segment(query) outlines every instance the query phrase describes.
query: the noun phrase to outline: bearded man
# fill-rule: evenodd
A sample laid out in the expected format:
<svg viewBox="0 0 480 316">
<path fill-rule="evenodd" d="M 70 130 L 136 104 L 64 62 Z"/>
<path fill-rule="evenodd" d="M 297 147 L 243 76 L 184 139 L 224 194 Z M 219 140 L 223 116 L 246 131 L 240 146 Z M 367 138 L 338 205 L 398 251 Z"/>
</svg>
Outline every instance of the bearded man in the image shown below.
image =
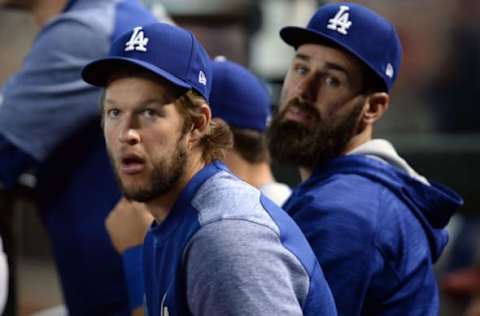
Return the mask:
<svg viewBox="0 0 480 316">
<path fill-rule="evenodd" d="M 297 50 L 284 82 L 278 115 L 273 119 L 269 132 L 269 148 L 274 159 L 298 166 L 303 181 L 294 191 L 284 207 L 302 229 L 315 252 L 334 295 L 339 315 L 438 315 L 439 304 L 437 286 L 432 268 L 447 243 L 447 235 L 444 228 L 453 212 L 463 203 L 458 195 L 446 188 L 427 180 L 413 170 L 388 141 L 372 137 L 375 123 L 381 119 L 389 105 L 389 92 L 398 74 L 402 53 L 399 39 L 392 23 L 366 7 L 351 3 L 336 3 L 323 6 L 312 17 L 306 28 L 296 27 L 284 27 L 280 33 L 283 40 Z"/>
</svg>

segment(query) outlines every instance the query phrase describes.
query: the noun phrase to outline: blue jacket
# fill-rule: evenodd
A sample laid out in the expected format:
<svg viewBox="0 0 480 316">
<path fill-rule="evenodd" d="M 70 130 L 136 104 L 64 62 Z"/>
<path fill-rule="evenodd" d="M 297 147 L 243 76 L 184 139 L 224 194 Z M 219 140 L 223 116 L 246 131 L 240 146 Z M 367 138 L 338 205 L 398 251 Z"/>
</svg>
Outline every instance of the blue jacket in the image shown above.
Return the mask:
<svg viewBox="0 0 480 316">
<path fill-rule="evenodd" d="M 144 246 L 144 271 L 148 315 L 336 315 L 333 299 L 314 254 L 300 230 L 286 213 L 254 188 L 232 175 L 223 164 L 216 162 L 207 166 L 197 173 L 182 191 L 166 219 L 159 225 L 154 224 L 147 235 Z"/>
<path fill-rule="evenodd" d="M 439 257 L 448 240 L 447 234 L 444 228 L 453 212 L 462 204 L 462 200 L 457 194 L 438 184 L 421 182 L 384 161 L 364 155 L 348 155 L 331 160 L 315 169 L 311 177 L 297 187 L 284 207 L 302 229 L 313 248 L 322 267 L 335 299 L 339 315 L 353 316 L 358 315 L 438 315 L 439 306 L 437 285 L 431 266 Z"/>
<path fill-rule="evenodd" d="M 138 0 L 71 0 L 66 10 L 47 23 L 37 36 L 21 70 L 9 79 L 2 89 L 3 103 L 0 108 L 0 181 L 9 186 L 33 163 L 37 177 L 36 196 L 41 217 L 49 236 L 59 273 L 65 301 L 71 315 L 129 315 L 127 294 L 120 256 L 115 253 L 105 228 L 104 221 L 107 215 L 121 197 L 108 158 L 100 125 L 99 103 L 102 90 L 84 83 L 79 73 L 85 64 L 106 55 L 114 38 L 138 25 L 156 21 L 152 14 L 143 7 Z"/>
</svg>

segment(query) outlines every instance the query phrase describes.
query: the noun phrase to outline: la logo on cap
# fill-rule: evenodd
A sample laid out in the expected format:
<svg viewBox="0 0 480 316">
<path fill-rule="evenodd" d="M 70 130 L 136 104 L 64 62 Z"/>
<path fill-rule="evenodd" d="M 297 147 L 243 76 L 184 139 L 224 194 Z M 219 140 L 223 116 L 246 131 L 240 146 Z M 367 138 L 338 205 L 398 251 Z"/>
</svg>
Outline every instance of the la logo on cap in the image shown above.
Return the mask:
<svg viewBox="0 0 480 316">
<path fill-rule="evenodd" d="M 351 9 L 349 7 L 345 5 L 341 5 L 335 16 L 333 18 L 329 19 L 329 23 L 327 26 L 328 29 L 336 31 L 344 35 L 348 35 L 348 29 L 352 26 L 352 22 L 349 19 L 349 12 L 347 12 Z"/>
<path fill-rule="evenodd" d="M 147 51 L 146 46 L 149 40 L 148 38 L 144 36 L 143 28 L 140 26 L 134 28 L 131 36 L 128 42 L 125 43 L 125 51 L 131 51 L 135 50 L 137 51 L 146 52 Z"/>
</svg>

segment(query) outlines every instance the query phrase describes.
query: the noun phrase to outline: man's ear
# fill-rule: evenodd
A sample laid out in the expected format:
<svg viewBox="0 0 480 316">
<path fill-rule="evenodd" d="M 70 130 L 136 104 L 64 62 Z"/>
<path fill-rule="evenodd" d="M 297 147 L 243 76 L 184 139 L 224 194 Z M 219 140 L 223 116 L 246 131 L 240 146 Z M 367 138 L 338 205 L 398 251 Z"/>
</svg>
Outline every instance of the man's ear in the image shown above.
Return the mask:
<svg viewBox="0 0 480 316">
<path fill-rule="evenodd" d="M 198 143 L 204 136 L 209 131 L 209 127 L 211 120 L 211 112 L 210 108 L 207 103 L 202 103 L 196 110 L 198 113 L 198 115 L 194 117 L 192 127 L 190 133 L 190 143 Z"/>
<path fill-rule="evenodd" d="M 365 125 L 372 125 L 381 118 L 388 108 L 389 104 L 389 95 L 384 92 L 377 92 L 369 95 L 366 100 L 362 120 Z"/>
</svg>

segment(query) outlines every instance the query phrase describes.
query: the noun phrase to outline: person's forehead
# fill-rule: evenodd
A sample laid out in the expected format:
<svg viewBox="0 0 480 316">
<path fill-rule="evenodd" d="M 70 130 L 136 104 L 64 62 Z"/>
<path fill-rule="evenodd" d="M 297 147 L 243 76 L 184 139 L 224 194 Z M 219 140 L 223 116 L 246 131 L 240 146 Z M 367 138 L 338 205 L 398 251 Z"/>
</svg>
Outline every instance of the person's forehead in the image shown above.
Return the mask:
<svg viewBox="0 0 480 316">
<path fill-rule="evenodd" d="M 167 86 L 151 78 L 143 76 L 131 76 L 123 74 L 119 74 L 110 77 L 108 82 L 106 86 L 106 91 L 111 90 L 120 85 L 129 87 L 129 86 L 133 85 L 148 88 L 154 88 L 162 90 L 168 90 Z"/>
<path fill-rule="evenodd" d="M 128 71 L 121 71 L 114 73 L 110 76 L 106 86 L 107 91 L 113 87 L 118 86 L 119 84 L 128 86 L 131 85 L 135 85 L 143 88 L 143 90 L 148 90 L 153 91 L 170 96 L 177 95 L 183 92 L 183 89 L 172 84 L 163 78 L 159 77 L 147 72 L 137 72 L 133 73 Z"/>
<path fill-rule="evenodd" d="M 322 44 L 316 43 L 308 43 L 302 45 L 298 47 L 296 54 L 297 58 L 305 59 L 307 61 L 311 63 L 315 63 L 321 65 L 325 65 L 330 64 L 339 66 L 347 71 L 351 74 L 355 74 L 356 73 L 361 74 L 362 70 L 362 66 L 359 60 L 351 54 L 343 49 L 333 45 Z"/>
<path fill-rule="evenodd" d="M 105 103 L 108 103 L 112 102 L 117 105 L 123 103 L 140 105 L 146 103 L 155 101 L 157 103 L 164 104 L 171 103 L 176 99 L 175 88 L 171 85 L 148 78 L 123 76 L 112 79 L 106 87 L 105 92 Z"/>
</svg>

